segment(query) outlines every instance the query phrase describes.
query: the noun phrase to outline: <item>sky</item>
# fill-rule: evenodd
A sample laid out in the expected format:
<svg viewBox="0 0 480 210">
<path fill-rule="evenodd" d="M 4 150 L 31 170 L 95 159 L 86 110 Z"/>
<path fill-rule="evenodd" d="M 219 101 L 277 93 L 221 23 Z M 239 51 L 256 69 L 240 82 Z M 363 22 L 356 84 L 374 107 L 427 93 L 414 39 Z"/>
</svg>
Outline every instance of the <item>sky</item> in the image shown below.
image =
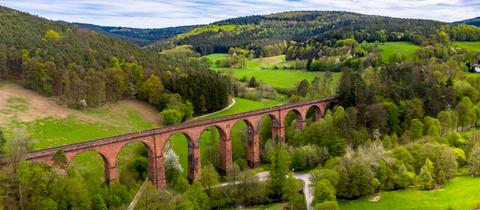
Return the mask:
<svg viewBox="0 0 480 210">
<path fill-rule="evenodd" d="M 449 22 L 467 19 L 480 16 L 480 0 L 0 0 L 0 5 L 9 7 L 54 20 L 61 20 L 71 22 L 78 22 L 109 26 L 119 26 L 143 28 L 156 28 L 185 25 L 206 24 L 229 18 L 259 14 L 267 14 L 285 11 L 314 10 L 329 10 L 358 12 L 358 13 L 408 18 L 434 19 Z"/>
</svg>

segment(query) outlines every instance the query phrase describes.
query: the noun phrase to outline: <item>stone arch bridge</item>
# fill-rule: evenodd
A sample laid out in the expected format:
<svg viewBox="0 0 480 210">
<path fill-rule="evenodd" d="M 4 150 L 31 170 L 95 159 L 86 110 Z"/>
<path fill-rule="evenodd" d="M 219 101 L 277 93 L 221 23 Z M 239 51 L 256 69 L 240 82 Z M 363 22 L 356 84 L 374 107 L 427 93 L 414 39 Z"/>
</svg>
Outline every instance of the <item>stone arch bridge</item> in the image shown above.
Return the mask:
<svg viewBox="0 0 480 210">
<path fill-rule="evenodd" d="M 39 150 L 26 154 L 26 160 L 43 162 L 53 166 L 53 154 L 59 150 L 63 151 L 69 165 L 75 156 L 88 151 L 94 151 L 98 153 L 102 156 L 104 162 L 105 180 L 107 182 L 118 179 L 119 173 L 117 166 L 119 154 L 124 146 L 133 142 L 141 142 L 148 148 L 148 176 L 157 188 L 164 188 L 166 184 L 164 169 L 164 159 L 163 154 L 164 148 L 171 136 L 178 133 L 182 133 L 188 138 L 188 177 L 191 181 L 200 178 L 201 174 L 200 157 L 200 137 L 203 131 L 212 126 L 216 127 L 220 134 L 220 170 L 224 172 L 229 171 L 232 166 L 232 143 L 230 139 L 233 126 L 236 122 L 242 121 L 246 122 L 248 129 L 248 139 L 247 160 L 250 167 L 257 167 L 260 163 L 260 141 L 258 130 L 261 119 L 265 116 L 269 116 L 272 121 L 272 137 L 284 142 L 285 132 L 284 123 L 288 113 L 292 112 L 296 114 L 296 125 L 298 129 L 303 129 L 306 125 L 307 112 L 312 108 L 314 111 L 314 119 L 317 120 L 324 115 L 327 105 L 335 100 L 335 96 L 326 98 L 299 103 L 283 105 L 274 107 L 242 113 L 221 117 L 198 121 L 192 121 L 179 124 L 132 133 L 99 139 L 73 144 Z"/>
</svg>

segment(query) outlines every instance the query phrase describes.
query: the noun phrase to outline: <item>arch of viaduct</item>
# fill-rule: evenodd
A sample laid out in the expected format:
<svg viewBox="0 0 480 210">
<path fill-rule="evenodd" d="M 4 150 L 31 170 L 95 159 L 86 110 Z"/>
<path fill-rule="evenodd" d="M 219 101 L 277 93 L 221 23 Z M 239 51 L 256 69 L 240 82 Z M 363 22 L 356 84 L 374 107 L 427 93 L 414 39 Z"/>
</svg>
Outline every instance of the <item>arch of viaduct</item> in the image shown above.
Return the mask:
<svg viewBox="0 0 480 210">
<path fill-rule="evenodd" d="M 289 104 L 221 117 L 198 121 L 185 122 L 181 124 L 110 137 L 73 144 L 34 151 L 26 155 L 26 160 L 43 162 L 53 166 L 53 154 L 59 150 L 63 151 L 69 164 L 75 156 L 88 151 L 94 151 L 100 154 L 104 160 L 105 178 L 106 183 L 119 178 L 119 172 L 117 167 L 118 163 L 118 157 L 123 147 L 128 144 L 134 142 L 142 142 L 148 149 L 148 177 L 156 187 L 163 188 L 166 186 L 163 151 L 170 137 L 178 133 L 182 133 L 188 138 L 188 178 L 192 181 L 200 178 L 201 174 L 200 147 L 200 139 L 202 132 L 212 126 L 216 127 L 220 134 L 220 170 L 226 172 L 230 170 L 232 166 L 232 143 L 230 138 L 234 124 L 240 121 L 245 121 L 248 127 L 248 140 L 247 159 L 250 167 L 257 167 L 260 163 L 260 142 L 258 130 L 261 119 L 266 116 L 270 116 L 272 120 L 272 137 L 284 142 L 285 132 L 284 122 L 288 113 L 292 111 L 296 114 L 297 120 L 296 128 L 301 129 L 305 128 L 306 124 L 307 113 L 312 107 L 315 112 L 314 120 L 317 120 L 323 116 L 326 108 L 329 103 L 335 101 L 335 96 L 301 103 Z"/>
</svg>

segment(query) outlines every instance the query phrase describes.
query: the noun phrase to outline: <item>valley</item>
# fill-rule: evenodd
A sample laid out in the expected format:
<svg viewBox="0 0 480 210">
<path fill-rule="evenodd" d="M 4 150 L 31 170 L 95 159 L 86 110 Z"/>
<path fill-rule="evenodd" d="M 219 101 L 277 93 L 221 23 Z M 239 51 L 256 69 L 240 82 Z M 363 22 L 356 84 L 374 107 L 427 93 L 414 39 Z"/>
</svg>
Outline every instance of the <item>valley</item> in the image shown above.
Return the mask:
<svg viewBox="0 0 480 210">
<path fill-rule="evenodd" d="M 480 206 L 480 171 L 480 74 L 475 72 L 480 64 L 480 29 L 475 18 L 452 22 L 418 17 L 401 18 L 344 11 L 288 11 L 245 16 L 211 20 L 163 28 L 141 28 L 99 25 L 76 19 L 74 23 L 0 6 L 0 151 L 2 158 L 0 173 L 0 209 L 87 210 L 125 209 L 138 192 L 135 209 L 144 210 L 272 209 L 326 210 L 357 209 L 474 209 Z M 187 10 L 173 13 L 166 20 L 158 17 L 171 13 L 140 11 L 150 1 L 142 1 L 128 12 L 117 15 L 106 15 L 102 22 L 122 17 L 130 23 L 154 24 L 158 20 L 172 25 L 176 15 L 191 14 Z M 160 7 L 172 11 L 183 5 L 162 4 L 148 9 L 154 11 Z M 126 19 L 139 13 L 153 19 Z M 215 6 L 210 2 L 202 3 L 205 8 Z M 105 4 L 97 10 L 107 12 Z M 271 107 L 277 108 L 254 112 L 249 112 Z M 307 4 L 302 0 L 291 5 Z M 187 4 L 196 8 L 201 3 Z M 204 16 L 199 13 L 188 18 Z M 230 118 L 219 118 L 240 113 Z M 87 8 L 99 6 L 91 3 Z"/>
</svg>

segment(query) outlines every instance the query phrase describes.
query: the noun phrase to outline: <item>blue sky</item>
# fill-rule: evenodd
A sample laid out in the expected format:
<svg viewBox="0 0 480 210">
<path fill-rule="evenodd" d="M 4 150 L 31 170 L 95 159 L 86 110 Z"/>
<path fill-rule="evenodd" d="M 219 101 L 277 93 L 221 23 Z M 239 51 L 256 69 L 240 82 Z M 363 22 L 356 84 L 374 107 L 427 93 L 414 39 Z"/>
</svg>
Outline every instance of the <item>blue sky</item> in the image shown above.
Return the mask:
<svg viewBox="0 0 480 210">
<path fill-rule="evenodd" d="M 228 18 L 256 14 L 266 14 L 283 11 L 304 10 L 338 10 L 397 17 L 412 18 L 432 19 L 450 22 L 480 16 L 480 0 L 0 0 L 0 5 L 10 7 L 54 20 L 62 20 L 72 22 L 81 22 L 112 26 L 123 26 L 145 28 L 154 28 L 172 26 L 198 24 L 204 24 Z"/>
</svg>

